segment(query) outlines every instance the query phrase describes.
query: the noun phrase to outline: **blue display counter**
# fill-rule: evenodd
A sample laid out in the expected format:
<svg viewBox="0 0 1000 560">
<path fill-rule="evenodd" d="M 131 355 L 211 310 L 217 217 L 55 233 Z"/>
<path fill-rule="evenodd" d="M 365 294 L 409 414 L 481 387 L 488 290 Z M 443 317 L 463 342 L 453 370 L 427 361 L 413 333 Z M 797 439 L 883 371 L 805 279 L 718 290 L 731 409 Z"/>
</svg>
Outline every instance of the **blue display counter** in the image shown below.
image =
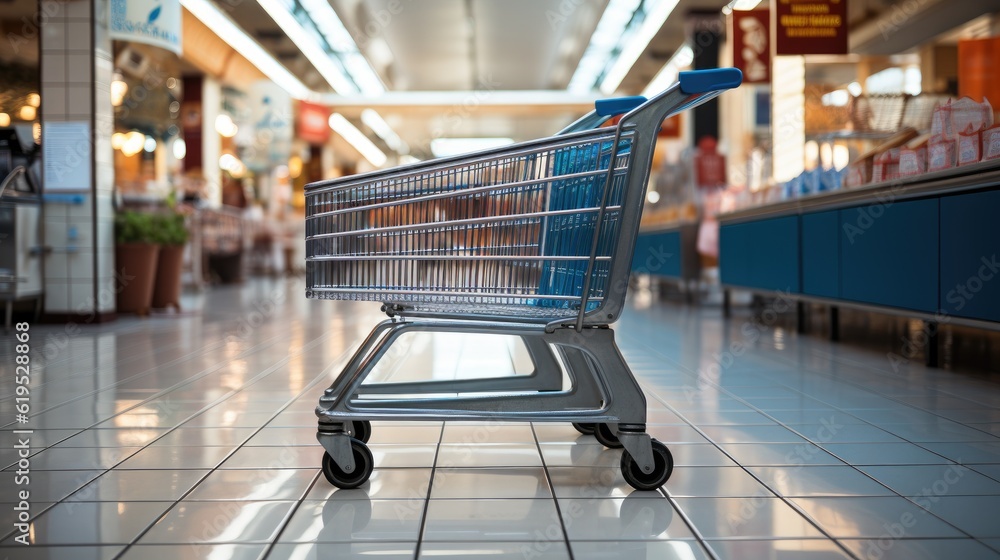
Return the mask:
<svg viewBox="0 0 1000 560">
<path fill-rule="evenodd" d="M 720 278 L 725 289 L 739 288 L 762 294 L 779 292 L 799 300 L 828 303 L 834 311 L 840 305 L 915 317 L 936 324 L 943 322 L 992 329 L 1000 327 L 1000 160 L 852 190 L 835 191 L 720 216 Z"/>
<path fill-rule="evenodd" d="M 684 221 L 641 228 L 638 235 L 631 268 L 633 275 L 647 274 L 656 279 L 677 284 L 685 294 L 688 299 L 692 299 L 693 290 L 692 283 L 697 282 L 700 276 L 700 259 L 697 250 L 698 221 Z"/>
</svg>

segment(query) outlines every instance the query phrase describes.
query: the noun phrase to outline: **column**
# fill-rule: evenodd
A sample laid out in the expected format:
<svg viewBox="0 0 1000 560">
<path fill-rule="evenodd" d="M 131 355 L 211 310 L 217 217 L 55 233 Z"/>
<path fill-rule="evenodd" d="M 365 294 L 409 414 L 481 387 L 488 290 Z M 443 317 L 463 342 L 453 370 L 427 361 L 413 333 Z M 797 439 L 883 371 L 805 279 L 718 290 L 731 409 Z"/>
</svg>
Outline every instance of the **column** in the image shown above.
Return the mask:
<svg viewBox="0 0 1000 560">
<path fill-rule="evenodd" d="M 110 98 L 110 86 L 113 67 L 111 42 L 108 35 L 107 0 L 44 0 L 39 4 L 41 27 L 42 121 L 44 220 L 44 241 L 51 250 L 45 257 L 45 314 L 48 319 L 74 321 L 78 323 L 100 322 L 114 318 L 116 286 L 114 275 L 114 212 L 112 202 L 114 174 L 110 140 L 113 129 L 113 109 Z M 69 150 L 54 150 L 55 138 L 78 134 Z M 85 169 L 89 172 L 74 173 L 54 171 L 64 162 L 67 169 Z M 80 159 L 90 165 L 78 165 Z"/>
</svg>

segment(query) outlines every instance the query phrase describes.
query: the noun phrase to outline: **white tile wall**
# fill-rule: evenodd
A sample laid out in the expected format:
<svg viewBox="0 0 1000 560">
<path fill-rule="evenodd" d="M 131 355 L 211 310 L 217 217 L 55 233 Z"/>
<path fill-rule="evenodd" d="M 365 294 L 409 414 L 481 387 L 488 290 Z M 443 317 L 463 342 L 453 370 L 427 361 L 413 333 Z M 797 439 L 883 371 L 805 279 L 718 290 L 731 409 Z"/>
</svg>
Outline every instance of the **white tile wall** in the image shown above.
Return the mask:
<svg viewBox="0 0 1000 560">
<path fill-rule="evenodd" d="M 65 282 L 68 278 L 68 255 L 61 251 L 54 251 L 46 256 L 45 261 L 45 276 L 47 284 L 53 281 Z"/>
<path fill-rule="evenodd" d="M 67 267 L 70 275 L 69 278 L 72 281 L 86 281 L 90 284 L 93 284 L 94 274 L 94 255 L 93 248 L 89 247 L 84 247 L 68 254 L 67 261 Z"/>
<path fill-rule="evenodd" d="M 89 120 L 92 109 L 92 87 L 88 84 L 80 85 L 72 82 L 67 88 L 67 114 L 74 120 Z"/>
<path fill-rule="evenodd" d="M 47 277 L 45 291 L 45 313 L 66 313 L 70 311 L 69 298 L 69 284 L 64 280 L 52 280 Z"/>
<path fill-rule="evenodd" d="M 44 91 L 45 98 L 41 108 L 43 120 L 48 120 L 57 119 L 61 120 L 65 118 L 68 112 L 67 95 L 66 88 L 59 85 L 46 85 Z"/>
<path fill-rule="evenodd" d="M 69 301 L 70 306 L 75 312 L 83 314 L 93 311 L 95 307 L 94 292 L 94 281 L 84 281 L 76 280 L 70 284 Z"/>
<path fill-rule="evenodd" d="M 90 53 L 83 53 L 67 52 L 68 78 L 68 82 L 73 83 L 90 84 L 92 79 L 92 64 L 93 58 Z"/>
<path fill-rule="evenodd" d="M 90 249 L 95 247 L 94 232 L 91 220 L 73 220 L 68 223 L 67 228 L 67 237 L 70 243 L 81 249 Z"/>
<path fill-rule="evenodd" d="M 67 35 L 66 46 L 68 50 L 81 51 L 89 53 L 91 50 L 91 32 L 92 26 L 89 21 L 67 21 Z"/>
<path fill-rule="evenodd" d="M 75 222 L 85 220 L 89 221 L 92 214 L 92 205 L 90 196 L 85 196 L 83 204 L 77 204 L 67 205 L 67 217 Z"/>
<path fill-rule="evenodd" d="M 62 20 L 54 20 L 45 23 L 42 28 L 41 47 L 43 53 L 52 51 L 57 52 L 65 50 L 67 44 L 66 40 L 67 32 L 66 22 Z"/>
<path fill-rule="evenodd" d="M 67 0 L 57 4 L 55 13 L 48 13 L 42 28 L 42 78 L 43 118 L 48 121 L 80 120 L 93 121 L 101 139 L 90 153 L 97 171 L 98 185 L 94 185 L 89 177 L 81 177 L 81 186 L 102 194 L 98 201 L 101 209 L 95 217 L 90 196 L 80 205 L 46 203 L 45 241 L 56 250 L 46 258 L 46 313 L 91 313 L 95 307 L 94 290 L 99 281 L 111 292 L 101 302 L 101 311 L 114 311 L 113 265 L 113 210 L 110 198 L 114 181 L 110 142 L 113 125 L 113 113 L 109 90 L 113 68 L 106 16 L 95 18 L 93 14 L 107 11 L 107 0 Z M 76 229 L 75 240 L 68 235 L 70 226 Z M 97 233 L 94 229 L 94 218 L 101 218 Z M 98 246 L 104 248 L 99 252 L 95 271 L 95 252 Z M 76 252 L 66 253 L 67 247 L 76 247 Z"/>
<path fill-rule="evenodd" d="M 45 218 L 44 223 L 43 240 L 46 245 L 54 247 L 61 247 L 66 244 L 67 234 L 67 226 L 68 220 L 64 217 L 56 217 L 47 212 Z"/>
<path fill-rule="evenodd" d="M 67 217 L 68 206 L 64 204 L 58 204 L 50 203 L 45 205 L 44 210 L 44 215 L 45 219 L 53 219 L 57 218 L 63 220 Z"/>
<path fill-rule="evenodd" d="M 68 0 L 65 4 L 65 17 L 69 18 L 90 20 L 92 16 L 91 13 L 91 4 L 90 0 Z"/>
<path fill-rule="evenodd" d="M 42 80 L 43 86 L 49 84 L 64 85 L 66 80 L 66 60 L 64 51 L 58 52 L 45 52 L 42 56 Z"/>
</svg>

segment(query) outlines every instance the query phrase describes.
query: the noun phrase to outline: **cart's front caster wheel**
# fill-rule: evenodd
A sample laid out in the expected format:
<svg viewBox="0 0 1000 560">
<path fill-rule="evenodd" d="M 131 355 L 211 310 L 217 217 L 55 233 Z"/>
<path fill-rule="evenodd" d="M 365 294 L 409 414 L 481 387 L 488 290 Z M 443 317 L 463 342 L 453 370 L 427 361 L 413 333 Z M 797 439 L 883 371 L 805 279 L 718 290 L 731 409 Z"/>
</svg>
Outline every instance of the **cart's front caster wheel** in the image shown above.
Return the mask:
<svg viewBox="0 0 1000 560">
<path fill-rule="evenodd" d="M 614 431 L 609 424 L 599 423 L 595 425 L 594 435 L 597 440 L 607 448 L 622 448 L 623 446 Z"/>
<path fill-rule="evenodd" d="M 338 466 L 329 453 L 324 453 L 322 465 L 323 474 L 330 483 L 339 488 L 344 489 L 356 488 L 365 483 L 373 472 L 374 464 L 373 456 L 367 446 L 356 438 L 351 438 L 351 445 L 355 466 L 353 472 L 347 473 Z"/>
<path fill-rule="evenodd" d="M 669 478 L 673 469 L 673 460 L 672 455 L 665 445 L 657 440 L 651 440 L 654 463 L 654 469 L 648 473 L 644 473 L 627 450 L 623 452 L 621 459 L 621 472 L 627 483 L 637 490 L 655 490 L 664 484 Z"/>
<path fill-rule="evenodd" d="M 352 423 L 352 437 L 364 443 L 368 443 L 372 434 L 372 426 L 370 421 L 366 420 L 354 420 Z"/>
<path fill-rule="evenodd" d="M 592 423 L 573 423 L 572 426 L 580 433 L 584 435 L 593 435 L 595 431 L 596 424 Z"/>
</svg>

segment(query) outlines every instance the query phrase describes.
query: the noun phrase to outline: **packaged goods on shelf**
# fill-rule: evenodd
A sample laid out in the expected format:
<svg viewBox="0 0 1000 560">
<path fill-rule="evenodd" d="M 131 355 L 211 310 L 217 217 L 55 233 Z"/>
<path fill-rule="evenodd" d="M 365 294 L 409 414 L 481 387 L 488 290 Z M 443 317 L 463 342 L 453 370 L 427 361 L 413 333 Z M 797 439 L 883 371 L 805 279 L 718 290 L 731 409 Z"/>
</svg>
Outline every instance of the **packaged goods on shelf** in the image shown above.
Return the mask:
<svg viewBox="0 0 1000 560">
<path fill-rule="evenodd" d="M 930 136 L 928 133 L 917 137 L 909 142 L 901 148 L 900 152 L 899 173 L 900 177 L 911 177 L 927 172 L 927 148 Z"/>
<path fill-rule="evenodd" d="M 934 136 L 929 144 L 928 151 L 928 171 L 939 171 L 955 167 L 956 163 L 956 140 L 946 138 L 939 136 Z"/>
<path fill-rule="evenodd" d="M 848 188 L 858 187 L 871 182 L 872 167 L 873 163 L 872 158 L 866 158 L 849 165 L 845 185 Z"/>
<path fill-rule="evenodd" d="M 899 178 L 899 168 L 901 147 L 894 147 L 878 154 L 875 158 L 873 168 L 872 181 L 875 182 L 891 181 Z"/>
<path fill-rule="evenodd" d="M 983 131 L 982 136 L 983 141 L 982 146 L 982 160 L 990 160 L 1000 158 L 1000 124 L 989 128 Z"/>
<path fill-rule="evenodd" d="M 958 135 L 957 163 L 959 166 L 977 163 L 982 160 L 982 130 L 973 130 L 971 127 Z"/>
</svg>

